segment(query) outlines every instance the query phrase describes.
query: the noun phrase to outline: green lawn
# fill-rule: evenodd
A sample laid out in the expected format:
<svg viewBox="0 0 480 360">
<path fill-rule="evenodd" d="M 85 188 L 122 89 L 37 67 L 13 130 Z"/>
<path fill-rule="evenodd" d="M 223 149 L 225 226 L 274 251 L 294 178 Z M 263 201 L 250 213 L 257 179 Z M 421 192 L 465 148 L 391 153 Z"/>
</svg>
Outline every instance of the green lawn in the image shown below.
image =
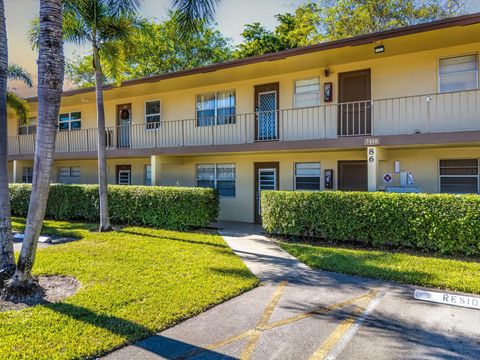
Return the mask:
<svg viewBox="0 0 480 360">
<path fill-rule="evenodd" d="M 79 280 L 82 286 L 78 293 L 62 303 L 41 305 L 23 310 L 0 313 L 0 359 L 72 359 L 97 356 L 122 345 L 173 325 L 210 307 L 254 287 L 257 283 L 256 279 L 219 236 L 215 235 L 157 230 L 135 227 L 129 227 L 115 232 L 103 234 L 88 232 L 97 225 L 75 223 L 47 221 L 43 233 L 70 235 L 82 237 L 81 241 L 38 250 L 34 275 L 70 275 Z M 23 228 L 23 220 L 15 219 L 15 229 Z"/>
<path fill-rule="evenodd" d="M 431 257 L 396 252 L 350 249 L 292 243 L 280 243 L 280 246 L 298 259 L 311 267 L 323 270 L 372 278 L 389 280 L 407 284 L 411 284 L 480 294 L 480 262 Z"/>
</svg>

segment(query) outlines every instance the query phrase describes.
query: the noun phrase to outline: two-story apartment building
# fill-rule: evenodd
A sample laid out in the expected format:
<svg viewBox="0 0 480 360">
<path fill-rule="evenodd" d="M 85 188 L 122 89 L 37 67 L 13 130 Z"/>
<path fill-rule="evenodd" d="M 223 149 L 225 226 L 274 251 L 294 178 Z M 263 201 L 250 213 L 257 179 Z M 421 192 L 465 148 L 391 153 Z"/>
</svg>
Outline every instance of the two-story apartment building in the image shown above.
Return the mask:
<svg viewBox="0 0 480 360">
<path fill-rule="evenodd" d="M 221 218 L 251 222 L 260 220 L 259 192 L 264 189 L 301 190 L 353 190 L 417 192 L 479 193 L 480 125 L 479 55 L 480 47 L 480 13 L 450 19 L 295 49 L 183 71 L 124 82 L 120 87 L 105 87 L 109 180 L 111 184 L 209 186 L 217 188 L 221 197 Z M 55 181 L 62 183 L 96 183 L 96 113 L 94 88 L 67 91 L 63 94 L 56 151 Z M 31 98 L 32 118 L 28 125 L 21 124 L 12 116 L 9 120 L 9 174 L 12 182 L 31 182 L 35 132 L 36 98 Z"/>
</svg>

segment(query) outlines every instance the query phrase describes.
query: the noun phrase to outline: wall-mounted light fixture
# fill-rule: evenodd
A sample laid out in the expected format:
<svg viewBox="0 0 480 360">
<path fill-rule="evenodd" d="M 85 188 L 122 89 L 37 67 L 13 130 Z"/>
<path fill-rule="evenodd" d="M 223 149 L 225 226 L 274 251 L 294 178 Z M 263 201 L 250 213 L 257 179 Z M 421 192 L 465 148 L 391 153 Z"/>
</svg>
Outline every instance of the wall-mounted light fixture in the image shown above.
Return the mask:
<svg viewBox="0 0 480 360">
<path fill-rule="evenodd" d="M 325 77 L 329 77 L 330 73 L 330 69 L 328 68 L 327 67 L 324 71 Z"/>
<path fill-rule="evenodd" d="M 377 54 L 384 53 L 385 51 L 385 46 L 383 45 L 378 45 L 380 46 L 376 46 L 374 49 L 375 54 Z"/>
</svg>

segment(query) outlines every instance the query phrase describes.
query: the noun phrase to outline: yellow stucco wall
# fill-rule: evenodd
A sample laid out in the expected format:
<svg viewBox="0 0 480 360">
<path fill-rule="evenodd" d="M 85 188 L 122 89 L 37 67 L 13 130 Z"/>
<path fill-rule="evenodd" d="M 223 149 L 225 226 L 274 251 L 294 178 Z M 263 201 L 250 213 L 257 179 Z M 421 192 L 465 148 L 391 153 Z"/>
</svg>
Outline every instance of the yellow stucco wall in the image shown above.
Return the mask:
<svg viewBox="0 0 480 360">
<path fill-rule="evenodd" d="M 322 172 L 320 188 L 324 189 L 324 169 L 334 169 L 334 184 L 336 189 L 338 178 L 338 161 L 345 160 L 367 160 L 367 149 L 353 151 L 323 151 L 301 152 L 284 152 L 265 154 L 241 154 L 177 157 L 155 156 L 151 158 L 140 158 L 112 159 L 108 160 L 109 184 L 115 184 L 115 165 L 132 165 L 132 185 L 143 185 L 145 166 L 155 162 L 159 185 L 168 186 L 196 186 L 196 169 L 198 164 L 229 163 L 234 163 L 236 168 L 236 196 L 232 198 L 221 198 L 221 206 L 220 219 L 252 222 L 254 215 L 254 164 L 260 162 L 279 162 L 279 189 L 284 190 L 294 190 L 294 165 L 298 162 L 320 162 Z M 440 159 L 465 158 L 480 158 L 480 147 L 466 147 L 462 148 L 427 148 L 405 149 L 385 149 L 384 154 L 384 160 L 379 161 L 379 169 L 377 182 L 379 190 L 383 190 L 386 186 L 399 186 L 399 175 L 394 172 L 394 160 L 400 161 L 401 170 L 412 172 L 415 180 L 415 186 L 420 188 L 422 192 L 434 193 L 439 191 L 438 178 L 438 163 Z M 63 160 L 54 162 L 54 178 L 56 182 L 58 168 L 62 166 L 79 166 L 81 171 L 81 183 L 97 183 L 97 160 Z M 21 182 L 21 170 L 23 166 L 32 166 L 32 161 L 17 161 L 17 166 L 20 172 L 18 181 Z M 393 181 L 389 184 L 383 183 L 383 176 L 386 172 L 393 175 Z M 13 163 L 9 162 L 9 172 L 13 172 Z"/>
<path fill-rule="evenodd" d="M 332 82 L 334 91 L 334 102 L 337 101 L 338 79 L 338 73 L 343 72 L 371 68 L 372 99 L 379 99 L 423 94 L 436 93 L 438 85 L 438 64 L 439 58 L 480 52 L 480 42 L 470 44 L 424 51 L 393 56 L 380 56 L 367 61 L 360 61 L 338 65 L 332 64 L 328 67 L 330 74 L 327 78 L 324 73 L 325 66 L 302 71 L 297 71 L 301 64 L 293 62 L 288 71 L 284 71 L 275 75 L 240 81 L 230 82 L 229 70 L 223 71 L 222 82 L 218 82 L 214 85 L 185 88 L 177 91 L 161 92 L 150 92 L 144 90 L 148 95 L 138 96 L 136 92 L 127 87 L 123 89 L 122 93 L 113 100 L 105 102 L 107 126 L 114 126 L 116 122 L 116 108 L 119 104 L 132 103 L 132 111 L 133 123 L 144 123 L 145 101 L 154 100 L 160 100 L 162 121 L 185 119 L 191 119 L 195 118 L 196 95 L 213 91 L 236 90 L 236 114 L 249 113 L 254 112 L 254 86 L 274 82 L 280 82 L 279 109 L 289 109 L 293 107 L 293 90 L 295 80 L 319 75 L 321 83 Z M 82 129 L 96 128 L 96 113 L 94 99 L 90 94 L 76 96 L 68 101 L 76 105 L 62 106 L 61 112 L 82 111 Z M 10 117 L 8 135 L 17 135 L 17 121 Z M 259 67 L 265 65 L 258 64 L 249 66 L 249 73 L 255 72 L 255 66 Z M 139 86 L 148 90 L 152 85 L 147 83 Z M 31 116 L 36 116 L 36 110 L 34 105 Z M 176 79 L 171 79 L 163 81 L 181 81 Z"/>
</svg>

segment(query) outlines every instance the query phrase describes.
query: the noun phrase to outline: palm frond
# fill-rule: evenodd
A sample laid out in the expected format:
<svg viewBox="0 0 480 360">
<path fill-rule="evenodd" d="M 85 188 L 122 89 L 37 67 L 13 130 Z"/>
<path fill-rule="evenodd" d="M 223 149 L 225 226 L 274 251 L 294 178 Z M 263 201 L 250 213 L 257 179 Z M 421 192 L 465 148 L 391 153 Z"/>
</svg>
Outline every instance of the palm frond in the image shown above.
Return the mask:
<svg viewBox="0 0 480 360">
<path fill-rule="evenodd" d="M 8 79 L 21 81 L 31 88 L 33 85 L 31 74 L 19 65 L 17 64 L 10 64 L 9 66 L 8 64 L 7 75 Z"/>
<path fill-rule="evenodd" d="M 24 121 L 28 121 L 27 120 L 29 116 L 29 105 L 27 101 L 21 98 L 16 94 L 12 92 L 8 91 L 7 92 L 7 106 L 18 116 L 20 120 Z"/>
<path fill-rule="evenodd" d="M 134 14 L 138 11 L 140 7 L 144 0 L 101 0 L 99 1 L 105 4 L 107 9 L 109 9 L 109 14 L 112 16 L 118 16 L 120 17 L 129 15 Z"/>
<path fill-rule="evenodd" d="M 121 40 L 127 42 L 141 33 L 148 23 L 145 19 L 137 16 L 128 15 L 130 16 L 114 17 L 105 17 L 98 22 L 98 37 L 100 42 L 104 43 L 112 41 L 117 41 Z"/>
<path fill-rule="evenodd" d="M 78 45 L 82 45 L 92 40 L 91 31 L 82 14 L 75 10 L 72 9 L 71 11 L 64 11 L 63 18 L 63 36 L 66 41 L 74 43 Z"/>
<path fill-rule="evenodd" d="M 39 44 L 40 23 L 39 18 L 37 17 L 33 19 L 32 18 L 30 25 L 30 27 L 27 33 L 27 38 L 30 45 L 33 50 L 38 50 Z"/>
<path fill-rule="evenodd" d="M 197 31 L 199 26 L 199 21 L 207 23 L 213 20 L 217 6 L 220 2 L 220 0 L 173 0 L 173 7 L 175 12 L 176 20 L 182 33 L 192 33 Z"/>
</svg>

